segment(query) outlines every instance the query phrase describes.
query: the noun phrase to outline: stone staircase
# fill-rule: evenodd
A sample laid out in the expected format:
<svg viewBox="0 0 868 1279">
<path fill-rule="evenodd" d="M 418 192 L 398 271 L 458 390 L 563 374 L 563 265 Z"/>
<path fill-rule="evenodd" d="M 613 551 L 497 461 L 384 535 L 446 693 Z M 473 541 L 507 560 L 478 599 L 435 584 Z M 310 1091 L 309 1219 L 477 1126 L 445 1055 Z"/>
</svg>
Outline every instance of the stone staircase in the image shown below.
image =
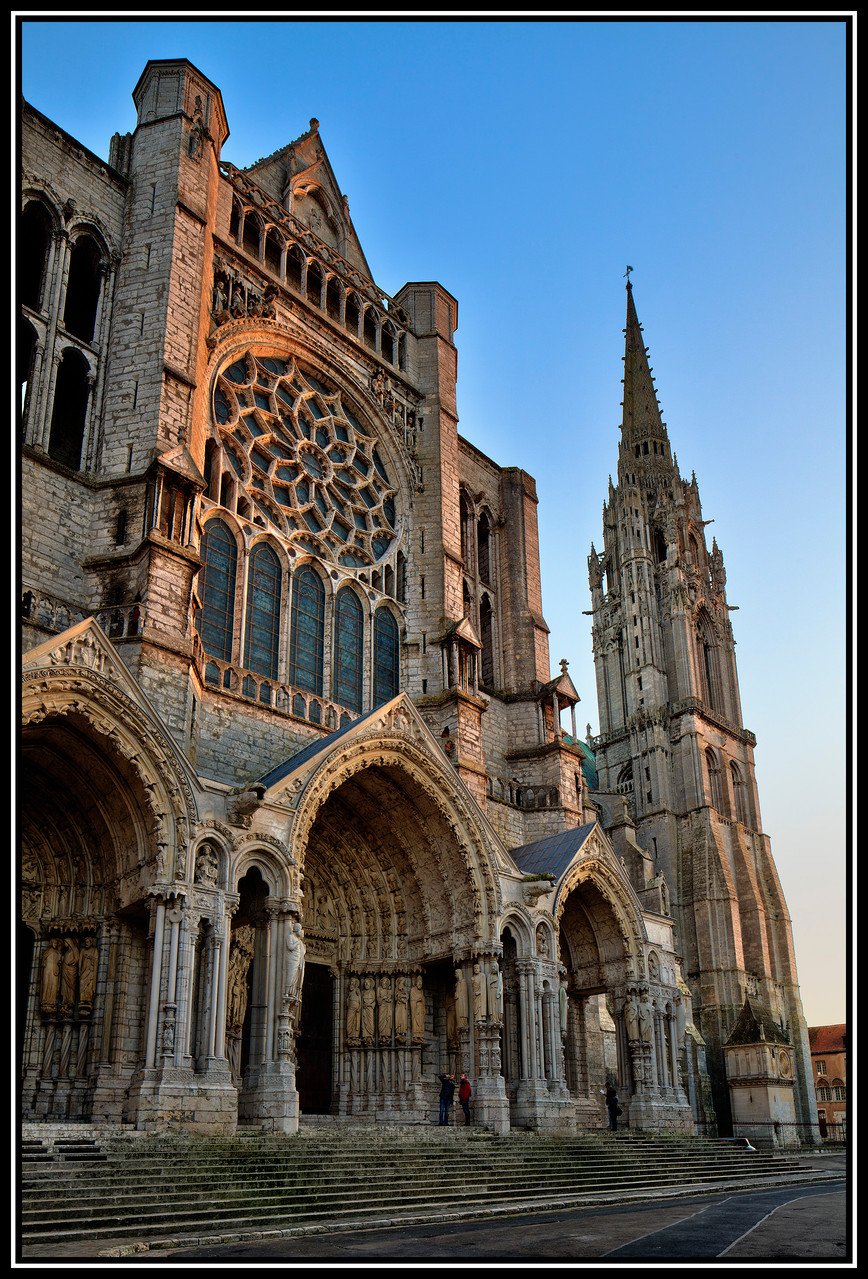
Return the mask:
<svg viewBox="0 0 868 1279">
<path fill-rule="evenodd" d="M 291 1138 L 256 1134 L 229 1139 L 133 1134 L 76 1139 L 28 1139 L 22 1146 L 22 1256 L 120 1255 L 126 1252 L 358 1227 L 549 1209 L 613 1199 L 623 1201 L 652 1194 L 697 1193 L 724 1186 L 743 1188 L 817 1179 L 829 1175 L 809 1171 L 796 1156 L 774 1155 L 701 1139 L 657 1138 L 646 1134 L 593 1132 L 563 1138 L 516 1132 L 502 1137 L 475 1128 L 336 1126 L 307 1127 Z"/>
</svg>

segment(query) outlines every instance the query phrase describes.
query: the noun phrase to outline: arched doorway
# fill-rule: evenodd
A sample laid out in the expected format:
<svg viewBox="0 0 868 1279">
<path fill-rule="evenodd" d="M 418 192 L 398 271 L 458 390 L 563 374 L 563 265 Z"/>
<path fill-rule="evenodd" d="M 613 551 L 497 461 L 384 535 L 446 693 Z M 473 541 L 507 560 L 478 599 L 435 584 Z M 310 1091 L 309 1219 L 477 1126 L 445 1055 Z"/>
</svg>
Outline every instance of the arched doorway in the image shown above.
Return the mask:
<svg viewBox="0 0 868 1279">
<path fill-rule="evenodd" d="M 322 800 L 313 808 L 304 849 L 302 898 L 306 964 L 297 1042 L 297 1080 L 301 1113 L 365 1114 L 424 1119 L 436 1110 L 438 1074 L 452 1067 L 472 1071 L 478 1055 L 468 1019 L 459 1027 L 455 1004 L 456 968 L 468 979 L 484 947 L 479 921 L 491 915 L 492 889 L 479 868 L 480 855 L 463 836 L 460 812 L 448 810 L 448 788 L 430 771 L 430 763 L 407 748 L 374 740 L 331 765 L 332 784 L 322 779 Z"/>
<path fill-rule="evenodd" d="M 615 1084 L 623 1103 L 634 1090 L 630 1056 L 617 1013 L 624 984 L 632 968 L 632 960 L 624 928 L 611 896 L 590 876 L 579 880 L 565 896 L 559 918 L 559 939 L 560 959 L 567 972 L 567 1026 L 564 1041 L 564 1067 L 567 1087 L 577 1104 L 578 1123 L 596 1126 L 602 1119 L 600 1091 L 609 1083 Z"/>
<path fill-rule="evenodd" d="M 108 738 L 99 733 L 85 715 L 71 711 L 65 715 L 51 714 L 24 727 L 21 746 L 22 934 L 19 977 L 20 1021 L 23 1026 L 23 1115 L 30 1119 L 81 1120 L 125 1117 L 128 1085 L 141 1056 L 144 1020 L 140 1011 L 146 1004 L 148 916 L 139 881 L 156 852 L 154 816 L 139 775 Z"/>
</svg>

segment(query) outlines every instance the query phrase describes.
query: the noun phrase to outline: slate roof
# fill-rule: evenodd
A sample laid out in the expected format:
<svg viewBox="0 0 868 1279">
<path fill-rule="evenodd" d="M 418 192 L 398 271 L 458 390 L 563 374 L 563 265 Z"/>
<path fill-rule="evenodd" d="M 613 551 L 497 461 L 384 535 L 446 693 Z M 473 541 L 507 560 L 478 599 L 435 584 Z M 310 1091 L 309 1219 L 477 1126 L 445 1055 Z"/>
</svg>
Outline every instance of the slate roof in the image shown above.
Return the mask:
<svg viewBox="0 0 868 1279">
<path fill-rule="evenodd" d="M 769 1009 L 757 1001 L 753 1002 L 747 997 L 731 1034 L 726 1041 L 726 1045 L 755 1044 L 763 1040 L 773 1043 L 787 1044 L 791 1042 Z"/>
<path fill-rule="evenodd" d="M 317 754 L 328 749 L 337 741 L 370 718 L 382 712 L 381 706 L 339 728 L 323 738 L 317 738 L 297 753 L 284 761 L 257 781 L 269 789 Z"/>
<path fill-rule="evenodd" d="M 592 822 L 518 847 L 509 852 L 518 869 L 524 874 L 536 873 L 541 875 L 550 871 L 557 881 L 566 869 L 589 836 L 596 823 Z"/>
</svg>

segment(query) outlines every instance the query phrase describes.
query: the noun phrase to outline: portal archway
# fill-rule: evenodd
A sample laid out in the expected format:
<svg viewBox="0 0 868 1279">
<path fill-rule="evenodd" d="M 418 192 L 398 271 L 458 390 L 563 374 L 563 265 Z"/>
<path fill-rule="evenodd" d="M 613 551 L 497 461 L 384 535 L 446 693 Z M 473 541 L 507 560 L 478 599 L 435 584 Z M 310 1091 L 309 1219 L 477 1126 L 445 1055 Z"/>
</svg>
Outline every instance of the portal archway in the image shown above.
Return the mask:
<svg viewBox="0 0 868 1279">
<path fill-rule="evenodd" d="M 302 917 L 306 950 L 306 969 L 299 1026 L 298 1065 L 301 1108 L 324 1105 L 323 1090 L 315 1097 L 307 1055 L 316 1052 L 319 1072 L 331 1065 L 331 1113 L 379 1113 L 426 1118 L 436 1097 L 435 1076 L 449 1068 L 472 1069 L 474 1048 L 468 1024 L 459 1028 L 455 1013 L 456 968 L 470 978 L 474 962 L 492 949 L 486 925 L 495 918 L 494 877 L 488 857 L 465 814 L 454 778 L 434 761 L 416 743 L 386 735 L 352 743 L 335 753 L 309 785 L 295 822 L 305 841 L 296 845 L 302 865 Z"/>
</svg>

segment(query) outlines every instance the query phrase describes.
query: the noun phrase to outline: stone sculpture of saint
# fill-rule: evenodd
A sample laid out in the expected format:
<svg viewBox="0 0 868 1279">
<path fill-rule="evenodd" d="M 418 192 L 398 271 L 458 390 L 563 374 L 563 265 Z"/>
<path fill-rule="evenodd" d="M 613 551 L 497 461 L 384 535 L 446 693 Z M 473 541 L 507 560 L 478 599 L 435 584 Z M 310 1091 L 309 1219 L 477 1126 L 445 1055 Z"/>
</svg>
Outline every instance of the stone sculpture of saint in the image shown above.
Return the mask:
<svg viewBox="0 0 868 1279">
<path fill-rule="evenodd" d="M 98 961 L 99 956 L 94 937 L 89 935 L 84 938 L 83 946 L 79 958 L 79 1012 L 84 1015 L 91 1013 L 96 988 Z"/>
<path fill-rule="evenodd" d="M 562 1036 L 566 1036 L 568 1025 L 568 997 L 566 983 L 562 980 L 559 987 L 559 1020 L 560 1032 Z"/>
<path fill-rule="evenodd" d="M 65 941 L 63 952 L 61 976 L 61 1011 L 66 1016 L 71 1016 L 75 1003 L 75 991 L 78 969 L 79 949 L 77 941 L 72 937 L 68 937 Z"/>
<path fill-rule="evenodd" d="M 489 975 L 488 984 L 488 1013 L 491 1020 L 502 1021 L 502 976 L 499 966 L 495 960 L 492 965 Z"/>
<path fill-rule="evenodd" d="M 382 975 L 377 990 L 378 1029 L 380 1044 L 387 1044 L 391 1043 L 393 1011 L 393 1004 L 391 980 L 387 975 Z"/>
<path fill-rule="evenodd" d="M 353 1044 L 359 1041 L 361 1030 L 361 991 L 358 977 L 354 976 L 350 978 L 347 995 L 347 1017 L 346 1026 L 347 1040 Z"/>
<path fill-rule="evenodd" d="M 423 985 L 423 979 L 420 973 L 413 978 L 410 993 L 410 1005 L 411 1035 L 414 1043 L 423 1043 L 425 1034 L 425 1009 Z"/>
<path fill-rule="evenodd" d="M 456 982 L 455 991 L 455 1001 L 457 1025 L 459 1029 L 468 1027 L 469 1022 L 468 991 L 462 968 L 456 968 L 455 973 Z"/>
<path fill-rule="evenodd" d="M 302 936 L 301 924 L 296 919 L 291 927 L 286 929 L 285 936 L 284 990 L 289 1000 L 296 1002 L 300 999 L 304 973 L 305 955 L 305 947 Z"/>
<path fill-rule="evenodd" d="M 635 1004 L 632 1000 L 627 1000 L 624 1006 L 624 1021 L 627 1038 L 630 1042 L 640 1039 L 638 1016 Z"/>
<path fill-rule="evenodd" d="M 40 991 L 40 1003 L 41 1011 L 46 1014 L 55 1014 L 57 1007 L 57 1003 L 60 990 L 61 957 L 61 939 L 57 937 L 52 937 L 49 942 L 42 959 Z"/>
<path fill-rule="evenodd" d="M 406 1043 L 408 1026 L 409 1010 L 409 996 L 406 979 L 402 976 L 397 978 L 395 992 L 395 1005 L 394 1018 L 396 1041 L 400 1043 Z"/>
<path fill-rule="evenodd" d="M 363 981 L 362 994 L 362 1040 L 367 1046 L 375 1043 L 375 1017 L 376 995 L 375 983 L 372 977 L 366 976 Z"/>
<path fill-rule="evenodd" d="M 640 1037 L 643 1043 L 650 1044 L 652 1041 L 652 1032 L 651 1011 L 644 1002 L 640 1002 L 638 1012 Z"/>
<path fill-rule="evenodd" d="M 475 963 L 471 981 L 473 992 L 473 1013 L 475 1021 L 481 1021 L 485 1019 L 487 1010 L 487 1003 L 486 976 L 482 973 L 479 963 Z"/>
</svg>

